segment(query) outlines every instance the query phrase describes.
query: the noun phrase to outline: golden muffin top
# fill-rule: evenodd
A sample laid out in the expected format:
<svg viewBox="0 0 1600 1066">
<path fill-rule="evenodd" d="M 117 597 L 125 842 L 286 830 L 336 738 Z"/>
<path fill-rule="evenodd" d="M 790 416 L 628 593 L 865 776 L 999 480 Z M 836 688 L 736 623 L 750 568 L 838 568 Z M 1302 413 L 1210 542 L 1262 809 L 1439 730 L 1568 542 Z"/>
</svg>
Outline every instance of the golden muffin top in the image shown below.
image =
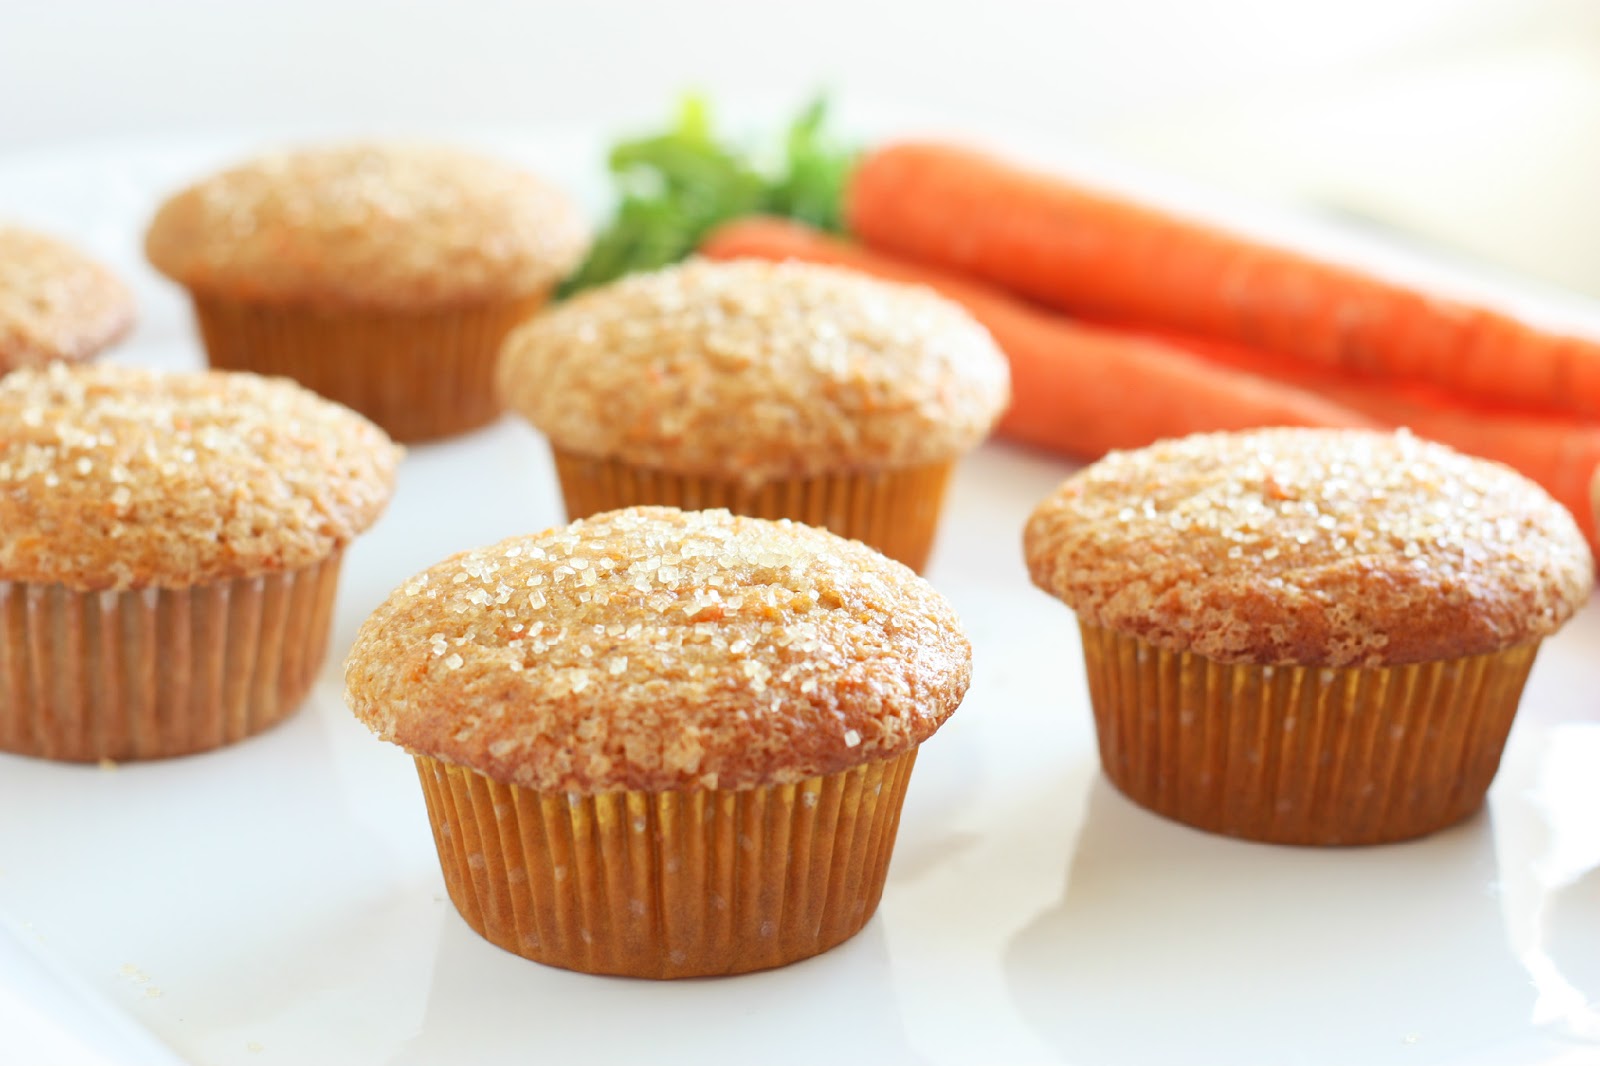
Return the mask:
<svg viewBox="0 0 1600 1066">
<path fill-rule="evenodd" d="M 286 380 L 223 372 L 164 373 L 121 367 L 53 365 L 43 370 L 19 370 L 0 379 L 0 580 L 66 585 L 78 590 L 179 587 L 307 566 L 326 557 L 369 526 L 388 502 L 400 453 L 382 431 L 360 416 Z"/>
<path fill-rule="evenodd" d="M 573 205 L 558 191 L 530 174 L 496 161 L 444 147 L 362 144 L 269 154 L 211 176 L 173 196 L 161 206 L 146 235 L 146 255 L 157 268 L 193 291 L 244 302 L 389 309 L 434 308 L 521 297 L 550 288 L 578 262 L 587 246 L 587 231 Z"/>
<path fill-rule="evenodd" d="M 125 334 L 134 321 L 134 300 L 125 285 L 110 270 L 58 239 L 15 226 L 0 224 L 0 372 L 20 367 L 89 358 Z"/>
<path fill-rule="evenodd" d="M 529 320 L 507 339 L 500 367 L 501 398 L 565 450 L 693 475 L 738 476 L 752 483 L 851 469 L 897 468 L 950 460 L 986 436 L 1010 397 L 1007 363 L 985 330 L 957 305 L 923 288 L 883 282 L 841 269 L 796 263 L 694 261 L 590 290 Z"/>
<path fill-rule="evenodd" d="M 1542 638 L 1557 629 L 1586 599 L 1594 582 L 1591 553 L 1571 515 L 1532 482 L 1504 466 L 1466 456 L 1408 434 L 1349 430 L 1271 429 L 1247 432 L 1203 434 L 1109 455 L 1070 478 L 1033 512 L 1023 536 L 1033 582 L 1071 606 L 1084 622 L 1224 662 L 1349 666 L 1393 665 L 1492 652 Z"/>
<path fill-rule="evenodd" d="M 377 734 L 412 751 L 466 766 L 495 779 L 531 788 L 577 792 L 753 787 L 801 780 L 902 753 L 929 737 L 958 706 L 969 684 L 970 648 L 951 605 L 914 572 L 853 541 L 801 524 L 664 508 L 629 508 L 454 556 L 402 584 L 364 623 L 345 667 L 350 708 Z"/>
</svg>

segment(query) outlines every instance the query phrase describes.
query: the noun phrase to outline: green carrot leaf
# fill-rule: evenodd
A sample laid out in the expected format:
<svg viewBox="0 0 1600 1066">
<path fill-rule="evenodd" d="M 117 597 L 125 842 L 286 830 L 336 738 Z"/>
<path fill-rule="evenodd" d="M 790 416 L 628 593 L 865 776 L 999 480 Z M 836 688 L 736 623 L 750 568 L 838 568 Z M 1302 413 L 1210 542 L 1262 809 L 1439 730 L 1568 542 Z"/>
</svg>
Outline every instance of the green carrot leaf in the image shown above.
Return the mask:
<svg viewBox="0 0 1600 1066">
<path fill-rule="evenodd" d="M 755 151 L 717 139 L 709 102 L 696 94 L 681 100 L 673 124 L 663 132 L 621 141 L 612 148 L 607 162 L 618 198 L 614 216 L 598 234 L 585 261 L 560 287 L 562 297 L 635 271 L 655 269 L 687 257 L 710 230 L 734 218 L 760 213 L 791 217 L 831 231 L 842 231 L 841 199 L 858 152 L 837 142 L 828 129 L 829 110 L 825 97 L 814 100 L 791 123 L 773 164 L 762 166 Z"/>
</svg>

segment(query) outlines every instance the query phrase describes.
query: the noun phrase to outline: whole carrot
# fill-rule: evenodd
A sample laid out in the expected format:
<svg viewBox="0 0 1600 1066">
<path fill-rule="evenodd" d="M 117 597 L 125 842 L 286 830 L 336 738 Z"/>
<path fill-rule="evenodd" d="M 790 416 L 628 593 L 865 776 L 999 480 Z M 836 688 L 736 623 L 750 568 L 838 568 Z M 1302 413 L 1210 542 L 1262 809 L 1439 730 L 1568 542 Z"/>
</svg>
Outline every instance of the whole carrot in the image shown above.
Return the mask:
<svg viewBox="0 0 1600 1066">
<path fill-rule="evenodd" d="M 1600 556 L 1600 530 L 1588 501 L 1591 478 L 1600 472 L 1600 424 L 1562 415 L 1533 415 L 1496 403 L 1468 402 L 1427 384 L 1383 382 L 1353 374 L 1303 366 L 1284 366 L 1282 359 L 1238 345 L 1181 338 L 1162 331 L 1151 336 L 1181 346 L 1207 360 L 1248 373 L 1268 375 L 1354 410 L 1386 426 L 1405 426 L 1417 434 L 1516 469 L 1539 484 L 1573 513 Z"/>
<path fill-rule="evenodd" d="M 978 152 L 938 143 L 904 143 L 867 153 L 847 190 L 847 218 L 852 231 L 871 247 L 967 274 L 1075 314 L 1234 342 L 1320 367 L 1384 378 L 1428 382 L 1456 394 L 1523 408 L 1600 418 L 1600 342 L 1548 334 L 1490 309 L 1437 299 L 1422 292 L 1023 169 Z"/>
<path fill-rule="evenodd" d="M 1503 411 L 1457 406 L 1420 392 L 1375 390 L 1365 387 L 1331 383 L 1318 392 L 1384 423 L 1409 428 L 1415 433 L 1466 452 L 1510 466 L 1536 482 L 1572 512 L 1600 556 L 1600 536 L 1589 493 L 1591 479 L 1600 468 L 1600 425 Z"/>
<path fill-rule="evenodd" d="M 708 236 L 700 252 L 715 258 L 795 259 L 847 267 L 890 280 L 924 284 L 963 304 L 993 335 L 1012 362 L 1013 405 L 997 428 L 1008 439 L 1083 457 L 1203 430 L 1264 425 L 1403 426 L 1469 453 L 1505 463 L 1533 479 L 1574 512 L 1599 553 L 1600 539 L 1586 493 L 1589 478 L 1600 466 L 1600 426 L 1569 418 L 1530 416 L 1489 406 L 1468 407 L 1427 386 L 1394 384 L 1292 363 L 1241 345 L 1189 339 L 1166 331 L 1134 332 L 1107 325 L 1080 324 L 1036 308 L 985 285 L 862 248 L 797 224 L 764 217 L 731 222 Z"/>
<path fill-rule="evenodd" d="M 1600 424 L 1561 415 L 1534 415 L 1495 403 L 1468 402 L 1427 384 L 1386 382 L 1348 373 L 1295 364 L 1286 365 L 1282 358 L 1237 344 L 1189 338 L 1168 331 L 1144 329 L 1133 334 L 1178 347 L 1212 363 L 1245 373 L 1268 377 L 1346 407 L 1386 426 L 1405 426 L 1417 434 L 1514 468 L 1539 484 L 1572 512 L 1600 557 L 1600 529 L 1589 499 L 1591 479 L 1600 474 Z"/>
<path fill-rule="evenodd" d="M 770 218 L 751 218 L 732 222 L 710 234 L 699 250 L 712 258 L 795 259 L 848 267 L 885 279 L 926 285 L 965 306 L 992 334 L 1011 364 L 1013 400 L 997 431 L 1010 439 L 1090 459 L 1114 448 L 1140 447 L 1157 439 L 1210 430 L 1275 426 L 1372 426 L 1373 420 L 1311 393 L 1246 372 L 1211 364 L 1167 343 L 1076 323 L 979 284 L 872 252 L 798 224 Z"/>
</svg>

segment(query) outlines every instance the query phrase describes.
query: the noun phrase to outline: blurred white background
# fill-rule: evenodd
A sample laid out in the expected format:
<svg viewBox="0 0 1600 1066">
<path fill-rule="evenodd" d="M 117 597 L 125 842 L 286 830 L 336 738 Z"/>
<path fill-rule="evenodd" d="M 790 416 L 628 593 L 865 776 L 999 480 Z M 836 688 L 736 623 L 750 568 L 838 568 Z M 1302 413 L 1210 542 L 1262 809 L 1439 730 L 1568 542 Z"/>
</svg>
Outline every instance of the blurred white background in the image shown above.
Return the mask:
<svg viewBox="0 0 1600 1066">
<path fill-rule="evenodd" d="M 94 138 L 255 132 L 276 138 L 358 132 L 442 132 L 554 122 L 622 127 L 657 121 L 684 87 L 702 87 L 727 106 L 772 100 L 774 123 L 813 87 L 830 86 L 844 101 L 889 101 L 979 127 L 987 120 L 1028 127 L 1237 193 L 1304 204 L 1406 231 L 1430 244 L 1600 296 L 1600 5 L 1593 0 L 1206 0 L 910 2 L 906 0 L 817 0 L 796 4 L 730 0 L 404 3 L 373 0 L 283 0 L 251 3 L 198 0 L 0 0 L 0 156 Z"/>
<path fill-rule="evenodd" d="M 0 0 L 0 162 L 77 157 L 82 145 L 214 138 L 272 141 L 358 133 L 449 135 L 452 130 L 629 129 L 660 124 L 683 89 L 702 88 L 727 110 L 779 124 L 816 88 L 830 88 L 846 106 L 875 102 L 942 118 L 952 127 L 1025 129 L 1234 193 L 1381 225 L 1435 249 L 1600 297 L 1600 0 L 922 0 L 637 0 L 423 3 L 367 0 Z M 0 963 L 12 959 L 13 995 L 0 966 L 0 1021 L 8 1053 L 26 1055 L 30 1033 L 48 1047 L 74 1033 L 53 1025 L 52 975 L 24 970 L 29 956 L 0 942 Z M 164 299 L 174 331 L 180 319 L 178 293 L 159 284 L 144 305 Z M 81 1048 L 71 1056 L 28 1061 L 109 1063 Z M 126 263 L 137 259 L 136 234 L 122 235 Z"/>
</svg>

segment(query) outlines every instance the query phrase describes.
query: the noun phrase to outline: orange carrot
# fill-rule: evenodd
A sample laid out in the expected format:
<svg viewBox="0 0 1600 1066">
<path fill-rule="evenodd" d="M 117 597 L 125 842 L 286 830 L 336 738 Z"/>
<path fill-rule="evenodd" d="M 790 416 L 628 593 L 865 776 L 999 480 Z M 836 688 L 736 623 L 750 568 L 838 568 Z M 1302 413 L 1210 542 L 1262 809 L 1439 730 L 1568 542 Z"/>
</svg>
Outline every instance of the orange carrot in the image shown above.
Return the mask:
<svg viewBox="0 0 1600 1066">
<path fill-rule="evenodd" d="M 984 286 L 877 254 L 798 224 L 775 219 L 754 218 L 735 221 L 710 234 L 699 250 L 712 258 L 796 259 L 848 267 L 886 279 L 925 285 L 964 305 L 990 332 L 1010 359 L 1013 401 L 997 429 L 1010 439 L 1087 458 L 1096 457 L 1111 449 L 1138 447 L 1157 439 L 1210 430 L 1280 425 L 1315 426 L 1371 426 L 1377 423 L 1338 404 L 1254 374 L 1210 364 L 1169 344 L 1076 323 Z"/>
<path fill-rule="evenodd" d="M 1589 483 L 1600 464 L 1600 426 L 1583 422 L 1464 408 L 1400 394 L 1384 394 L 1346 387 L 1331 387 L 1327 393 L 1349 403 L 1373 417 L 1395 425 L 1405 425 L 1418 434 L 1475 455 L 1504 463 L 1535 481 L 1572 512 L 1600 555 L 1600 535 L 1589 499 Z"/>
<path fill-rule="evenodd" d="M 1600 553 L 1600 539 L 1587 498 L 1587 481 L 1600 464 L 1600 426 L 1573 419 L 1530 416 L 1488 406 L 1468 407 L 1427 386 L 1396 385 L 1296 364 L 1239 345 L 1193 340 L 1168 332 L 1135 332 L 1075 322 L 1036 308 L 985 285 L 871 251 L 793 222 L 753 217 L 729 223 L 706 238 L 700 252 L 714 258 L 794 259 L 847 267 L 890 280 L 923 284 L 964 305 L 988 329 L 1010 358 L 1014 401 L 998 430 L 1010 439 L 1083 457 L 1197 431 L 1262 425 L 1407 426 L 1418 434 L 1519 469 L 1572 511 Z"/>
<path fill-rule="evenodd" d="M 1538 483 L 1572 512 L 1600 555 L 1600 535 L 1588 497 L 1590 480 L 1600 467 L 1600 424 L 1558 415 L 1532 415 L 1497 404 L 1467 402 L 1426 384 L 1380 382 L 1354 375 L 1292 365 L 1286 369 L 1282 359 L 1240 346 L 1181 338 L 1163 331 L 1145 335 L 1182 347 L 1206 359 L 1242 372 L 1267 375 L 1359 412 L 1384 425 L 1407 427 L 1418 434 L 1465 452 L 1506 464 Z"/>
<path fill-rule="evenodd" d="M 1140 331 L 1137 335 L 1179 347 L 1200 357 L 1242 373 L 1264 375 L 1343 406 L 1385 426 L 1406 427 L 1418 435 L 1449 445 L 1460 451 L 1505 464 L 1539 484 L 1574 515 L 1596 554 L 1600 558 L 1600 529 L 1589 501 L 1590 481 L 1600 469 L 1600 424 L 1558 415 L 1533 415 L 1492 404 L 1465 403 L 1431 386 L 1378 382 L 1352 375 L 1306 369 L 1285 375 L 1279 359 L 1238 346 L 1185 339 L 1166 332 Z"/>
<path fill-rule="evenodd" d="M 1314 366 L 1387 379 L 1427 382 L 1459 395 L 1530 410 L 1600 418 L 1600 342 L 1548 334 L 1488 309 L 1438 299 L 1409 288 L 1019 168 L 977 152 L 943 144 L 909 143 L 879 149 L 863 158 L 848 189 L 847 212 L 851 229 L 871 247 L 984 280 L 1040 302 L 1090 318 L 1177 330 L 1189 335 L 1238 343 Z"/>
</svg>

